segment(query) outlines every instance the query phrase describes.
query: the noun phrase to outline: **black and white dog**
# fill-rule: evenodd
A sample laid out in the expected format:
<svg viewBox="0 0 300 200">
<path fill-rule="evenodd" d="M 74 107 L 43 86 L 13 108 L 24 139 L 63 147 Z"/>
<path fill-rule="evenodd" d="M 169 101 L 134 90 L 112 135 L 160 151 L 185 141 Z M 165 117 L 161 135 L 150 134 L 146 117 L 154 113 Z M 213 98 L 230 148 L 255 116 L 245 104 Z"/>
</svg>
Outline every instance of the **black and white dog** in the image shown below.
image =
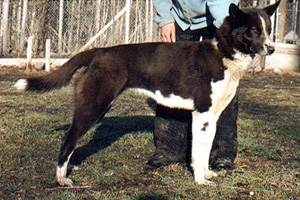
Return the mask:
<svg viewBox="0 0 300 200">
<path fill-rule="evenodd" d="M 247 69 L 254 54 L 266 55 L 274 53 L 274 48 L 270 39 L 271 27 L 270 16 L 276 11 L 280 1 L 263 9 L 253 8 L 240 10 L 236 5 L 232 4 L 229 9 L 229 15 L 218 30 L 215 39 L 201 42 L 167 43 L 151 43 L 124 45 L 107 48 L 97 48 L 79 53 L 72 58 L 59 69 L 47 75 L 35 78 L 21 79 L 15 84 L 15 88 L 30 91 L 47 91 L 67 85 L 76 71 L 85 66 L 84 71 L 75 84 L 75 108 L 72 125 L 64 136 L 59 157 L 56 175 L 57 182 L 61 185 L 73 186 L 72 181 L 66 177 L 68 163 L 78 140 L 82 136 L 105 115 L 114 99 L 126 89 L 130 88 L 138 90 L 155 99 L 157 103 L 172 108 L 192 110 L 192 166 L 196 183 L 201 184 L 211 184 L 206 180 L 218 175 L 209 169 L 209 156 L 216 129 L 216 124 L 220 115 L 235 95 L 240 78 Z"/>
</svg>

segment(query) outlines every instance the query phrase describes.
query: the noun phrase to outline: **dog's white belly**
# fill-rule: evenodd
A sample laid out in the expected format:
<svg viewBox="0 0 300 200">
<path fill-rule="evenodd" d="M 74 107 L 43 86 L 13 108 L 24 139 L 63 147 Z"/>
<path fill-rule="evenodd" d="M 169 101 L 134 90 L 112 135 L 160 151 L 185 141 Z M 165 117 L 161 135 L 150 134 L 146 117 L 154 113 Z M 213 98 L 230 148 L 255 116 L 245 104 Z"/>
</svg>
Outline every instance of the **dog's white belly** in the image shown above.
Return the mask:
<svg viewBox="0 0 300 200">
<path fill-rule="evenodd" d="M 155 100 L 157 103 L 170 108 L 174 108 L 190 110 L 194 110 L 195 108 L 193 99 L 185 99 L 181 97 L 174 94 L 171 94 L 167 96 L 162 95 L 162 93 L 158 90 L 157 90 L 154 92 L 145 89 L 137 88 L 131 88 L 135 91 L 139 93 L 141 93 Z"/>
</svg>

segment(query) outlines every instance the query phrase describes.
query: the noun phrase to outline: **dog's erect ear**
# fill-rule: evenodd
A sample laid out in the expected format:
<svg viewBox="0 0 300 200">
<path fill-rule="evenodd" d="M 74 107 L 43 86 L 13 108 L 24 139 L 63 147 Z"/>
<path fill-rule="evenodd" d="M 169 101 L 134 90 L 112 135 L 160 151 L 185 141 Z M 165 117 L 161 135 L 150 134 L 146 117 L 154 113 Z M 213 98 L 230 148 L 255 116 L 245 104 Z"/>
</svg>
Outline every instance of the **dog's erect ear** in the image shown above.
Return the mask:
<svg viewBox="0 0 300 200">
<path fill-rule="evenodd" d="M 238 6 L 232 3 L 231 5 L 230 3 L 229 12 L 229 16 L 233 19 L 240 21 L 244 21 L 242 20 L 244 19 L 248 16 L 241 10 L 240 10 Z"/>
<path fill-rule="evenodd" d="M 269 6 L 265 8 L 264 9 L 265 12 L 270 16 L 272 16 L 273 15 L 275 11 L 278 7 L 280 3 L 280 0 L 276 2 L 276 3 Z"/>
</svg>

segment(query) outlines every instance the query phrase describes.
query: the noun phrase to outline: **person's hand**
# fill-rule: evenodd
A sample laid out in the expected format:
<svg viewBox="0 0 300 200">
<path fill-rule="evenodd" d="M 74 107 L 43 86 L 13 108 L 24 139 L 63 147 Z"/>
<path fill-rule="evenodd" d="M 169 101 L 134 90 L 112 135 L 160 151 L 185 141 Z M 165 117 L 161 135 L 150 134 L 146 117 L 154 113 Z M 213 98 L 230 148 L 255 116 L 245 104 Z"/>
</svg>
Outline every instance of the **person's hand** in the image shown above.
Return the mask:
<svg viewBox="0 0 300 200">
<path fill-rule="evenodd" d="M 171 23 L 164 25 L 161 29 L 161 40 L 164 42 L 176 42 L 176 36 L 175 27 L 175 23 Z"/>
</svg>

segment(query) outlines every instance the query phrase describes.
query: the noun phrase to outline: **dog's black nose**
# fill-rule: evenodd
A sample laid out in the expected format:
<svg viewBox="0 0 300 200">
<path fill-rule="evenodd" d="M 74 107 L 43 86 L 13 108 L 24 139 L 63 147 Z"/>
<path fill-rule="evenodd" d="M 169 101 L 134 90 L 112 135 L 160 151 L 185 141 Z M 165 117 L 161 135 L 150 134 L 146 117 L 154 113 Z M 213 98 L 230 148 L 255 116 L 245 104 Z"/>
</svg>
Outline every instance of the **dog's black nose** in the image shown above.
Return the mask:
<svg viewBox="0 0 300 200">
<path fill-rule="evenodd" d="M 270 54 L 274 53 L 275 49 L 273 46 L 267 46 L 267 50 L 268 54 Z"/>
</svg>

